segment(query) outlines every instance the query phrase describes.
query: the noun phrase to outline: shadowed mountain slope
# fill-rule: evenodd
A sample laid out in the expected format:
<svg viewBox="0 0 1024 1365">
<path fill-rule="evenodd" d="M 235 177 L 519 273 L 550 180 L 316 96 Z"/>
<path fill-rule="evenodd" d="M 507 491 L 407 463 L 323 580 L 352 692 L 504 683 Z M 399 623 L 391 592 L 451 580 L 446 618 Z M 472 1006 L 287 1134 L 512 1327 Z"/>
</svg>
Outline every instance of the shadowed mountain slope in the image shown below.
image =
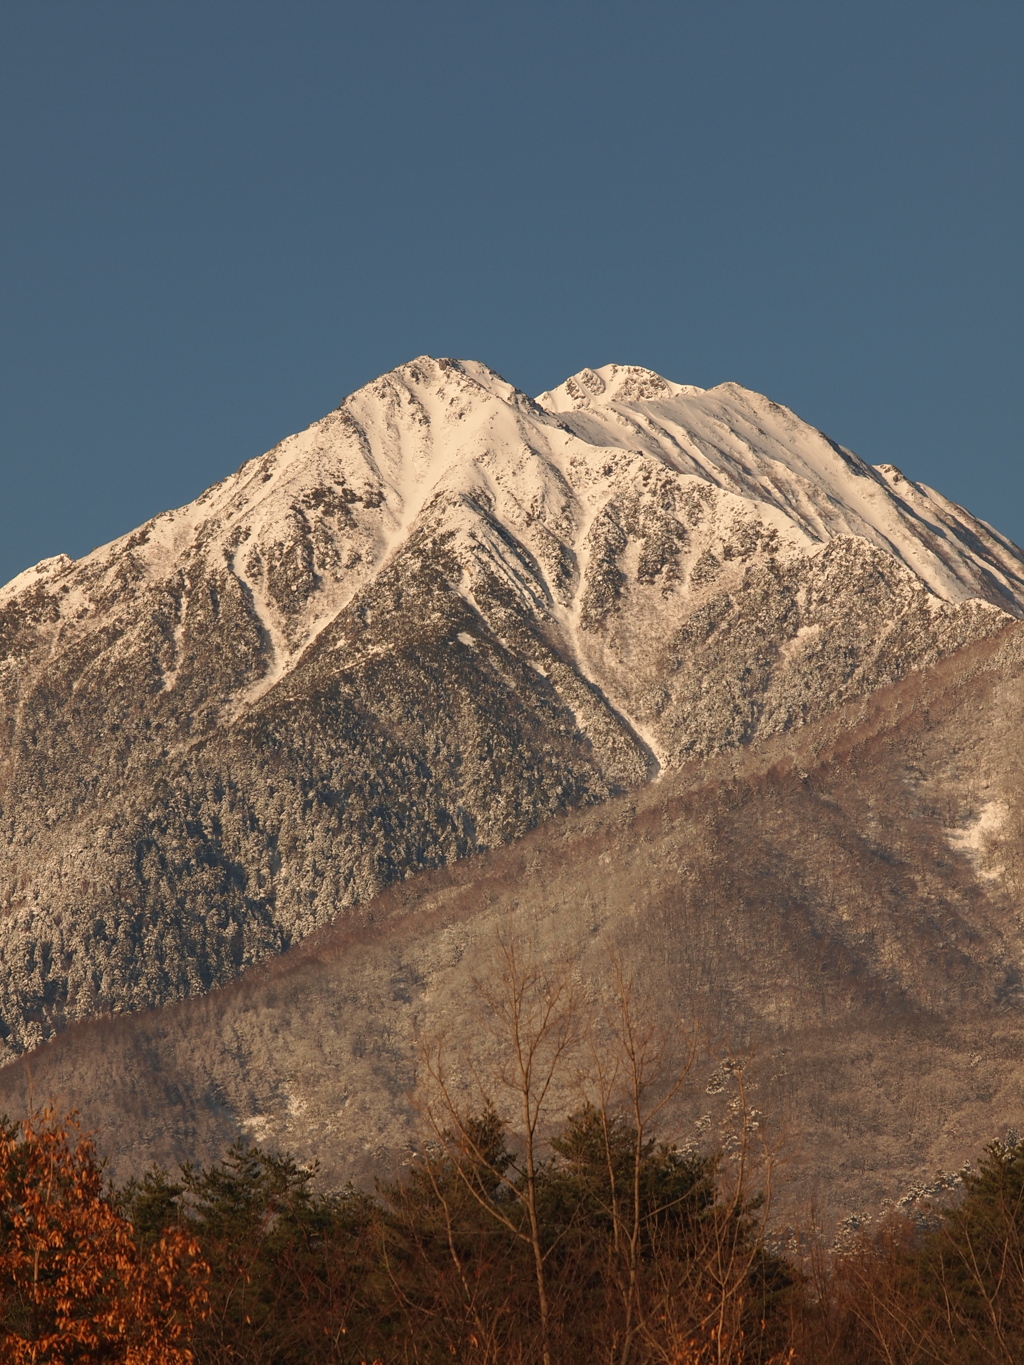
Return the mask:
<svg viewBox="0 0 1024 1365">
<path fill-rule="evenodd" d="M 408 1093 L 415 1082 L 414 1036 L 442 1032 L 457 1049 L 480 1031 L 474 1015 L 473 977 L 485 972 L 498 930 L 520 934 L 552 961 L 570 957 L 600 995 L 610 948 L 620 952 L 670 1031 L 698 1018 L 708 1040 L 696 1081 L 666 1120 L 667 1135 L 685 1137 L 723 1116 L 730 1093 L 710 1078 L 725 1048 L 755 1050 L 746 1078 L 750 1100 L 790 1133 L 787 1208 L 814 1196 L 833 1220 L 958 1166 L 985 1141 L 1018 1123 L 1024 1096 L 1024 937 L 1020 909 L 1024 861 L 1024 804 L 1017 742 L 1024 719 L 1024 626 L 1009 624 L 1000 633 L 788 734 L 689 765 L 638 792 L 544 824 L 515 844 L 396 884 L 285 955 L 209 995 L 150 1012 L 78 1025 L 0 1073 L 0 1109 L 19 1112 L 30 1093 L 80 1108 L 120 1177 L 156 1159 L 210 1158 L 241 1133 L 320 1159 L 331 1183 L 392 1168 L 416 1140 Z"/>
</svg>

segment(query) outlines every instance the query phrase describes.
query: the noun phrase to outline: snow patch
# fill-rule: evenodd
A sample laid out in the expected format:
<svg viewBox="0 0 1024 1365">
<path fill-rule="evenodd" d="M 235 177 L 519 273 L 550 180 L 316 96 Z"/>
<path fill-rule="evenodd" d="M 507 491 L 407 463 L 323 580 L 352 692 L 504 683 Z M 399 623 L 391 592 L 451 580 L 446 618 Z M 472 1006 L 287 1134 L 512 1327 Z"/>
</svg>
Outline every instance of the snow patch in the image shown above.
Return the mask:
<svg viewBox="0 0 1024 1365">
<path fill-rule="evenodd" d="M 984 862 L 991 852 L 991 845 L 1004 828 L 1010 813 L 1009 805 L 1005 800 L 995 799 L 984 804 L 970 820 L 960 827 L 947 829 L 946 834 L 950 845 L 958 852 L 965 855 L 976 863 Z M 994 879 L 1002 873 L 1003 867 L 988 867 L 981 870 L 981 875 L 987 879 Z"/>
</svg>

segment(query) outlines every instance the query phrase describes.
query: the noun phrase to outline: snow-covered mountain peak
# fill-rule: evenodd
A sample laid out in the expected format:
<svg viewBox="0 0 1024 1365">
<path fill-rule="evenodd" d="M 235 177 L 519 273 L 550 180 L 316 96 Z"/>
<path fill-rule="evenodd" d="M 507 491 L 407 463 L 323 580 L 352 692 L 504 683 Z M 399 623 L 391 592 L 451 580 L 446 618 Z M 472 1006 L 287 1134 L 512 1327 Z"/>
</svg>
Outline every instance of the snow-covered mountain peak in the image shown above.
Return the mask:
<svg viewBox="0 0 1024 1365">
<path fill-rule="evenodd" d="M 874 469 L 779 404 L 732 381 L 706 389 L 669 380 L 644 367 L 612 364 L 581 371 L 534 401 L 481 362 L 422 356 L 397 367 L 350 395 L 333 411 L 198 497 L 74 563 L 59 555 L 22 574 L 0 592 L 0 603 L 37 599 L 54 643 L 134 616 L 137 590 L 167 595 L 176 603 L 163 686 L 176 687 L 188 645 L 189 600 L 213 582 L 258 623 L 264 659 L 248 699 L 272 686 L 351 601 L 413 540 L 446 545 L 461 565 L 461 591 L 472 603 L 478 576 L 497 575 L 529 611 L 539 610 L 577 656 L 600 654 L 612 618 L 638 613 L 645 630 L 672 631 L 714 591 L 738 590 L 751 563 L 807 559 L 838 538 L 852 538 L 892 557 L 940 602 L 979 597 L 1015 615 L 1024 615 L 1024 565 L 1017 547 L 959 508 L 887 465 Z"/>
<path fill-rule="evenodd" d="M 157 1002 L 206 988 L 311 929 L 389 880 L 511 839 L 547 816 L 627 789 L 691 759 L 788 729 L 930 664 L 1024 615 L 1024 559 L 1003 536 L 889 465 L 875 469 L 772 400 L 730 382 L 703 391 L 631 365 L 584 370 L 535 401 L 480 362 L 420 357 L 385 374 L 198 497 L 75 562 L 57 555 L 0 589 L 0 834 L 8 851 L 0 899 L 9 909 L 0 950 L 0 1012 L 19 1047 L 39 1040 L 39 1021 Z"/>
</svg>

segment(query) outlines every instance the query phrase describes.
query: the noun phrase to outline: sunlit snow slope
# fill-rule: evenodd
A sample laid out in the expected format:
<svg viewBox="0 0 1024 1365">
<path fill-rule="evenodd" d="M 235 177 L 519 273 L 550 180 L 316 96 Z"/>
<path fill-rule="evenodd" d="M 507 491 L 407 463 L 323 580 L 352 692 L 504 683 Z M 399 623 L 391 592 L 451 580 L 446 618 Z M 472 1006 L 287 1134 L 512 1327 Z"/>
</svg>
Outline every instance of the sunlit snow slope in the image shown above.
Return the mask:
<svg viewBox="0 0 1024 1365">
<path fill-rule="evenodd" d="M 1019 550 L 989 527 L 887 465 L 874 469 L 778 405 L 733 383 L 699 391 L 633 366 L 585 370 L 534 402 L 479 363 L 420 358 L 374 381 L 327 416 L 199 497 L 75 563 L 59 555 L 0 589 L 0 832 L 7 843 L 1 1011 L 12 1049 L 35 1041 L 68 1017 L 159 1002 L 220 982 L 397 877 L 511 839 L 550 814 L 599 800 L 689 759 L 796 725 L 1024 616 L 1024 564 Z"/>
</svg>

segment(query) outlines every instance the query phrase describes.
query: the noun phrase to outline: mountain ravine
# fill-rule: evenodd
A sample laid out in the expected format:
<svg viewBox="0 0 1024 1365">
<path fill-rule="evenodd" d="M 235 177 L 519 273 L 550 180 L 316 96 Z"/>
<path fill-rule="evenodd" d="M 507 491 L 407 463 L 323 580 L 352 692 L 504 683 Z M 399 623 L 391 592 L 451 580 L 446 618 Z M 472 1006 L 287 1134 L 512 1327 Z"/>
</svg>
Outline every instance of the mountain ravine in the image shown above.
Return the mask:
<svg viewBox="0 0 1024 1365">
<path fill-rule="evenodd" d="M 1006 538 L 890 466 L 872 467 L 770 400 L 730 383 L 700 391 L 631 366 L 586 370 L 534 401 L 476 362 L 419 358 L 374 381 L 324 417 L 200 496 L 76 562 L 58 555 L 0 589 L 0 836 L 3 840 L 0 1028 L 9 1058 L 84 1016 L 149 1007 L 210 990 L 407 876 L 507 843 L 554 815 L 595 804 L 716 752 L 793 729 L 1002 630 L 1024 611 L 1024 560 Z"/>
</svg>

